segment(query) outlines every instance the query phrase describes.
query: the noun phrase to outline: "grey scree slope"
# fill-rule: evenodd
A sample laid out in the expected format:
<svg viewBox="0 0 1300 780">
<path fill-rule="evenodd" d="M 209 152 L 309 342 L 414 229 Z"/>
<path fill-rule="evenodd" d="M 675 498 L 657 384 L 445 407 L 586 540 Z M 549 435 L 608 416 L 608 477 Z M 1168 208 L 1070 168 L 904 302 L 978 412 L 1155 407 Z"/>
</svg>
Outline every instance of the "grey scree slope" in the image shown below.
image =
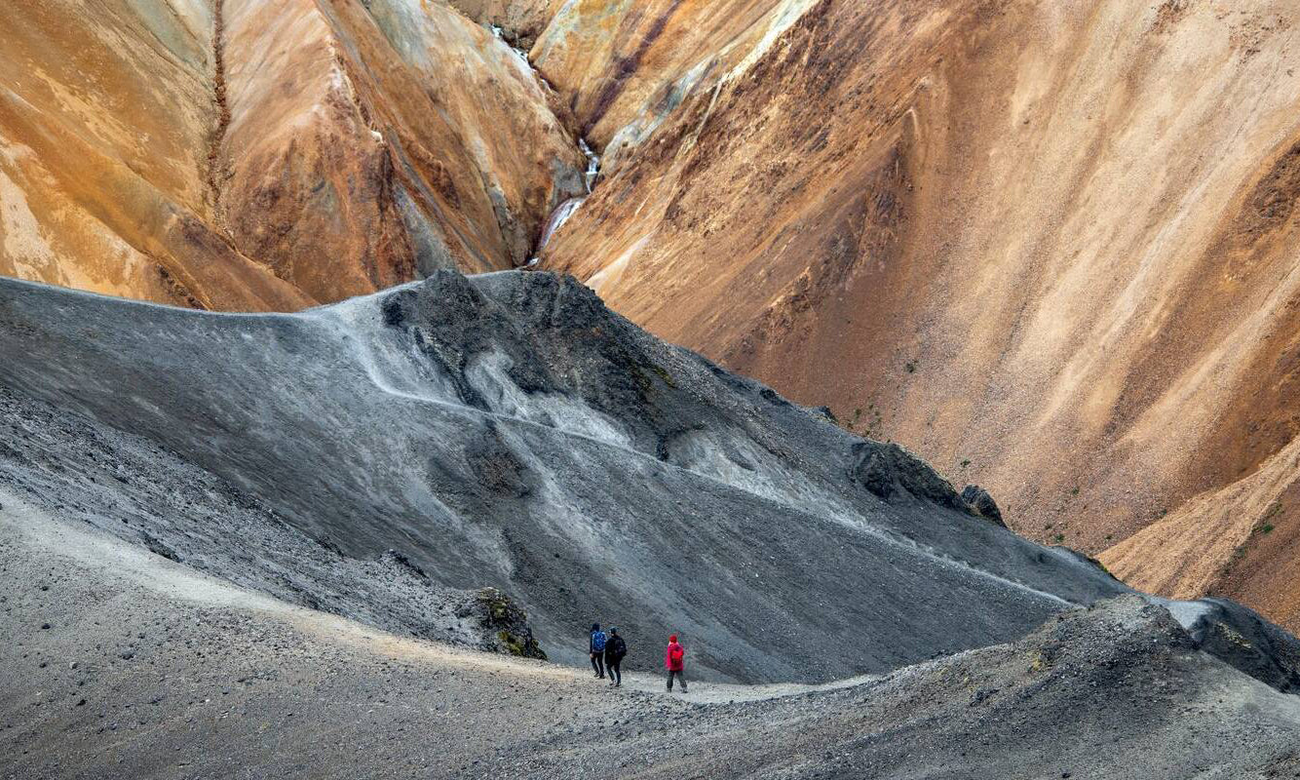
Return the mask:
<svg viewBox="0 0 1300 780">
<path fill-rule="evenodd" d="M 694 685 L 689 696 L 663 694 L 661 676 L 631 672 L 618 692 L 591 680 L 583 669 L 452 649 L 445 644 L 400 638 L 322 612 L 294 607 L 205 576 L 86 526 L 0 498 L 0 623 L 14 632 L 0 647 L 0 773 L 3 780 L 269 780 L 280 778 L 688 778 L 935 780 L 1043 780 L 1068 777 L 1092 780 L 1275 780 L 1300 777 L 1300 697 L 1279 693 L 1201 652 L 1165 610 L 1128 595 L 1058 615 L 1022 639 L 911 665 L 877 680 L 803 693 L 790 684 L 759 686 Z"/>
<path fill-rule="evenodd" d="M 650 336 L 608 310 L 585 286 L 547 274 L 510 272 L 469 278 L 443 271 L 423 282 L 295 315 L 226 315 L 167 308 L 0 278 L 0 385 L 4 386 L 0 487 L 230 580 L 398 631 L 453 640 L 473 633 L 456 623 L 456 592 L 494 585 L 525 608 L 534 633 L 553 660 L 582 663 L 587 623 L 616 621 L 637 648 L 657 648 L 671 630 L 686 637 L 698 676 L 742 682 L 817 681 L 890 670 L 927 658 L 1022 637 L 1054 612 L 1126 591 L 1099 569 L 1066 551 L 1031 544 L 975 513 L 929 467 L 896 446 L 861 440 L 755 383 Z M 423 583 L 437 595 L 413 608 L 395 604 Z M 653 669 L 656 653 L 643 650 L 638 663 Z"/>
</svg>

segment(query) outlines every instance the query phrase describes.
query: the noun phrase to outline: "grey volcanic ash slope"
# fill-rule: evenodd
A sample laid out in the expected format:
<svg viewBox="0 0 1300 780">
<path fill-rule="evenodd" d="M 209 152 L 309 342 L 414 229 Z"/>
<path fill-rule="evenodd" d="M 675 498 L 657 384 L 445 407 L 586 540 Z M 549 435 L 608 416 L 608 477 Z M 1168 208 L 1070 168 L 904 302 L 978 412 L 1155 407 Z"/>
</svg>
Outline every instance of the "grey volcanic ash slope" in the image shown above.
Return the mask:
<svg viewBox="0 0 1300 780">
<path fill-rule="evenodd" d="M 473 632 L 455 622 L 467 589 L 497 586 L 521 604 L 543 649 L 559 660 L 579 661 L 584 623 L 610 618 L 647 645 L 674 629 L 689 637 L 700 672 L 720 679 L 821 681 L 856 673 L 886 671 L 940 654 L 1015 639 L 1063 608 L 1122 592 L 1124 587 L 1073 554 L 1024 541 L 968 507 L 944 480 L 900 448 L 859 439 L 761 386 L 651 337 L 607 310 L 593 293 L 570 279 L 514 271 L 468 278 L 447 271 L 419 284 L 294 315 L 222 315 L 168 308 L 0 279 L 0 384 L 5 387 L 0 479 L 10 491 L 237 582 L 397 630 L 444 638 Z M 427 606 L 394 606 L 423 581 L 432 593 Z"/>
<path fill-rule="evenodd" d="M 812 691 L 794 686 L 692 686 L 689 696 L 659 694 L 659 675 L 629 674 L 617 693 L 586 678 L 585 670 L 451 650 L 440 644 L 393 637 L 344 619 L 300 609 L 216 581 L 83 526 L 62 522 L 0 496 L 0 611 L 14 641 L 0 642 L 0 775 L 5 780 L 256 778 L 565 778 L 586 777 L 931 780 L 1039 780 L 1059 778 L 1275 780 L 1300 777 L 1300 697 L 1281 694 L 1199 651 L 1167 612 L 1130 595 L 1062 614 L 1022 639 L 909 666 L 880 679 Z"/>
<path fill-rule="evenodd" d="M 256 778 L 571 778 L 580 777 L 673 778 L 997 780 L 1060 778 L 1275 780 L 1300 777 L 1300 697 L 1282 694 L 1205 655 L 1165 611 L 1130 595 L 1062 614 L 1020 640 L 912 665 L 886 676 L 821 690 L 783 684 L 764 686 L 693 685 L 689 696 L 661 694 L 661 677 L 631 672 L 616 693 L 586 678 L 586 670 L 452 650 L 437 643 L 398 638 L 324 613 L 295 608 L 201 575 L 79 524 L 65 522 L 0 496 L 0 612 L 14 640 L 0 643 L 0 776 L 6 780 Z"/>
</svg>

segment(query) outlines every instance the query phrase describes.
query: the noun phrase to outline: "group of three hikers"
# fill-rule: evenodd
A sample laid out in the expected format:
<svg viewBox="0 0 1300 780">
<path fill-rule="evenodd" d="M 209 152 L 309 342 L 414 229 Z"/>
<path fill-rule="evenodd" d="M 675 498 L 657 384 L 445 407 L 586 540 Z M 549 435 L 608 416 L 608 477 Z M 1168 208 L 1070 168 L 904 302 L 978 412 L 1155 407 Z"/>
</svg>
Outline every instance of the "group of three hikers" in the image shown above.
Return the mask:
<svg viewBox="0 0 1300 780">
<path fill-rule="evenodd" d="M 608 674 L 611 687 L 621 687 L 621 663 L 627 652 L 627 644 L 615 627 L 610 627 L 608 633 L 602 631 L 599 623 L 593 623 L 590 636 L 589 649 L 591 661 L 596 677 L 602 679 Z M 680 682 L 682 692 L 687 693 L 687 684 L 684 674 L 684 664 L 685 648 L 678 642 L 678 638 L 676 634 L 670 636 L 665 653 L 665 668 L 667 672 L 667 691 L 673 691 L 674 678 Z"/>
</svg>

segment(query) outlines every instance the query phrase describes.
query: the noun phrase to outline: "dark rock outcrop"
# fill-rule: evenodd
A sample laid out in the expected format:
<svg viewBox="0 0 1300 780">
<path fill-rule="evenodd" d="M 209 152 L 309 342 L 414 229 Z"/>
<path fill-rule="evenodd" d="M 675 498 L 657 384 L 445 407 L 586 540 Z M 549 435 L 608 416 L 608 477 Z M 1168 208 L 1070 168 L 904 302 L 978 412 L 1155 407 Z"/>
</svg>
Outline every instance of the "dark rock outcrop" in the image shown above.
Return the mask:
<svg viewBox="0 0 1300 780">
<path fill-rule="evenodd" d="M 953 487 L 927 464 L 895 443 L 882 443 L 868 440 L 852 444 L 853 465 L 850 473 L 855 480 L 873 494 L 883 499 L 894 497 L 899 490 L 904 490 L 913 497 L 955 510 L 966 510 L 966 505 Z"/>
<path fill-rule="evenodd" d="M 1225 599 L 1207 598 L 1192 602 L 1169 602 L 1168 606 L 1173 615 L 1183 624 L 1196 647 L 1237 669 L 1284 693 L 1300 693 L 1300 640 L 1279 627 L 1267 621 L 1247 607 Z"/>
<path fill-rule="evenodd" d="M 465 600 L 457 611 L 458 617 L 475 619 L 482 628 L 486 637 L 484 644 L 487 649 L 512 655 L 543 660 L 547 658 L 534 637 L 525 612 L 507 596 L 495 588 L 484 588 Z"/>
<path fill-rule="evenodd" d="M 961 492 L 961 499 L 977 513 L 1002 527 L 1007 526 L 996 503 L 988 491 L 977 485 L 969 484 Z"/>
</svg>

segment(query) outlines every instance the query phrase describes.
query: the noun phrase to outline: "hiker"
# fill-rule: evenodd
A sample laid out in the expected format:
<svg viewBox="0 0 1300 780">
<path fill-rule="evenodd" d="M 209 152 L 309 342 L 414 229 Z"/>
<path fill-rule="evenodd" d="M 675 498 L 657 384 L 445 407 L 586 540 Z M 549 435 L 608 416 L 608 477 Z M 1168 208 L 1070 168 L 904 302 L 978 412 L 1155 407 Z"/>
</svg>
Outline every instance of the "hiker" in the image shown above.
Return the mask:
<svg viewBox="0 0 1300 780">
<path fill-rule="evenodd" d="M 627 651 L 625 640 L 617 632 L 617 628 L 610 626 L 604 652 L 604 662 L 610 678 L 611 687 L 621 687 L 621 673 L 620 664 Z"/>
<path fill-rule="evenodd" d="M 674 677 L 681 682 L 681 689 L 683 693 L 687 693 L 687 684 L 684 674 L 684 647 L 678 643 L 678 638 L 676 634 L 670 636 L 665 655 L 665 666 L 667 670 L 667 691 L 672 693 Z"/>
<path fill-rule="evenodd" d="M 590 636 L 589 649 L 592 665 L 595 672 L 595 677 L 602 680 L 605 676 L 605 672 L 603 664 L 603 659 L 607 638 L 605 633 L 601 631 L 599 623 L 593 623 Z"/>
</svg>

